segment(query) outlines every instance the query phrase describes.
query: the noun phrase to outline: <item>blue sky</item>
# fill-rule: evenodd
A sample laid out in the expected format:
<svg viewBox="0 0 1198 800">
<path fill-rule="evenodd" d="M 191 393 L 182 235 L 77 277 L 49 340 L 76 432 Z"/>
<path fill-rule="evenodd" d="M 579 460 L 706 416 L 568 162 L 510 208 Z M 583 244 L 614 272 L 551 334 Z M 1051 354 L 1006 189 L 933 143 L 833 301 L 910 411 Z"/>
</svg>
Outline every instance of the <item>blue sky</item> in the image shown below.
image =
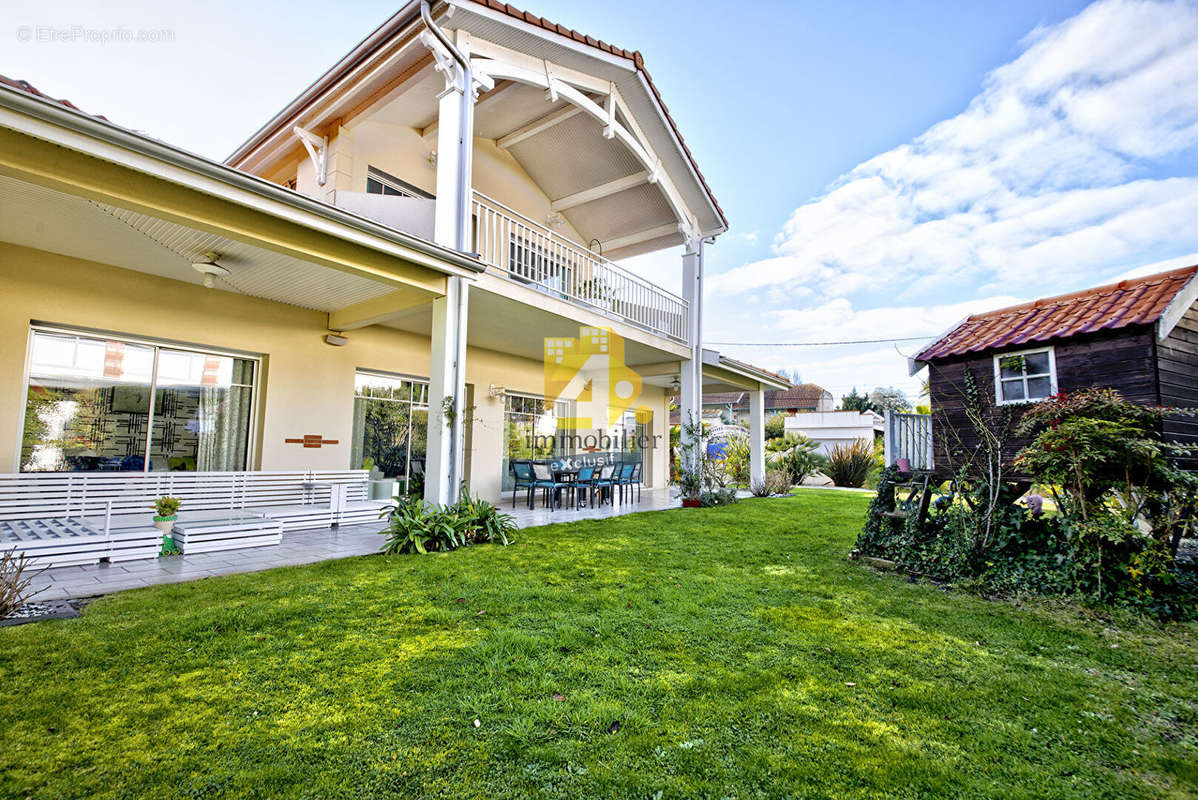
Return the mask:
<svg viewBox="0 0 1198 800">
<path fill-rule="evenodd" d="M 1198 261 L 1198 9 L 1194 2 L 762 3 L 529 0 L 531 11 L 630 49 L 639 49 L 734 227 L 709 254 L 706 338 L 711 341 L 815 341 L 915 336 L 939 332 L 971 311 L 1092 285 L 1150 265 Z M 207 156 L 221 158 L 396 8 L 396 2 L 359 1 L 350 6 L 299 2 L 168 4 L 119 1 L 10 3 L 0 13 L 0 36 L 8 36 L 0 70 L 119 122 Z M 837 393 L 893 383 L 915 393 L 919 381 L 906 377 L 904 359 L 917 343 L 825 348 L 720 347 L 762 366 L 791 369 Z M 18 26 L 169 28 L 174 40 L 155 44 L 17 43 Z M 678 252 L 636 258 L 631 265 L 668 287 L 678 284 Z"/>
</svg>

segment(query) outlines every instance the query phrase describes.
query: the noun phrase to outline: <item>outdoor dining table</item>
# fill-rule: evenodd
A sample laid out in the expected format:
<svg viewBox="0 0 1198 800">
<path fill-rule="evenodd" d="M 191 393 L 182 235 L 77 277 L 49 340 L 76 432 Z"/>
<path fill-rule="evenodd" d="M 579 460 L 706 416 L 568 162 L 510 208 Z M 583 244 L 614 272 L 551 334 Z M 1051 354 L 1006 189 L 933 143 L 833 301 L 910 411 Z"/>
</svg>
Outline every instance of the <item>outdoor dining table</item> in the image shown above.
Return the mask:
<svg viewBox="0 0 1198 800">
<path fill-rule="evenodd" d="M 577 479 L 580 471 L 576 468 L 556 468 L 550 467 L 555 481 L 565 483 L 574 483 Z M 561 503 L 561 488 L 556 488 L 554 492 L 553 502 L 560 505 Z"/>
</svg>

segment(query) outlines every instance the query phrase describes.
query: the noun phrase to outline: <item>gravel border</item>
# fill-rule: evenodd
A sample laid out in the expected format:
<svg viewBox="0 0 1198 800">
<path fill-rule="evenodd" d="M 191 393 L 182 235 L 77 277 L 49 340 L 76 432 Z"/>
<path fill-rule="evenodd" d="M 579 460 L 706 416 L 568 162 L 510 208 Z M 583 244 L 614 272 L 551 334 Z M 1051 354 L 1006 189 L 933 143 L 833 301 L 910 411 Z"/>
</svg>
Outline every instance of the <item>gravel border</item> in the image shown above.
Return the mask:
<svg viewBox="0 0 1198 800">
<path fill-rule="evenodd" d="M 76 601 L 60 600 L 43 602 L 30 602 L 17 609 L 9 617 L 0 618 L 0 627 L 5 627 L 56 619 L 68 619 L 77 617 L 81 614 Z"/>
</svg>

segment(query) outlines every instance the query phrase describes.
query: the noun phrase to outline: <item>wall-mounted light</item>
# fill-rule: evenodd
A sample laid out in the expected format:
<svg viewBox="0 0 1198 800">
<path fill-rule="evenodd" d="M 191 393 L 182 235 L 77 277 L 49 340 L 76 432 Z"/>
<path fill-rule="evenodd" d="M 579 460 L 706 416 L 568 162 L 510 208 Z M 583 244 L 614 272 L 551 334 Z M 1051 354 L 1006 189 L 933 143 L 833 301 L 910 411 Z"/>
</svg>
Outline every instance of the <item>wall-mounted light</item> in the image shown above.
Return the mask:
<svg viewBox="0 0 1198 800">
<path fill-rule="evenodd" d="M 566 223 L 566 219 L 558 212 L 553 212 L 546 217 L 546 224 L 551 227 L 561 227 Z"/>
<path fill-rule="evenodd" d="M 203 285 L 210 289 L 215 287 L 215 278 L 219 277 L 224 278 L 231 274 L 228 269 L 215 262 L 221 257 L 219 253 L 210 251 L 203 254 L 200 261 L 191 263 L 192 268 L 203 275 Z"/>
<path fill-rule="evenodd" d="M 494 384 L 489 384 L 489 396 L 493 398 L 500 398 L 506 396 L 506 389 L 502 386 Z"/>
<path fill-rule="evenodd" d="M 680 382 L 678 377 L 673 377 L 670 387 L 671 393 L 676 396 L 680 393 Z"/>
<path fill-rule="evenodd" d="M 435 170 L 437 164 L 437 160 L 438 156 L 436 151 L 431 151 L 426 154 L 425 159 L 428 168 Z"/>
</svg>

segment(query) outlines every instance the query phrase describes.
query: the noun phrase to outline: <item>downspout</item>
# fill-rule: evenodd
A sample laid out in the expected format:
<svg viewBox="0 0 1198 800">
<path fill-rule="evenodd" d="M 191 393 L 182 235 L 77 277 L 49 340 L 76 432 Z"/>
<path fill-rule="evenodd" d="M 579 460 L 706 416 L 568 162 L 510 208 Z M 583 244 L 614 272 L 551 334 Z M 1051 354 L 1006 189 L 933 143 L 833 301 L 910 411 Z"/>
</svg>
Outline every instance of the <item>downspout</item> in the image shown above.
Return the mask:
<svg viewBox="0 0 1198 800">
<path fill-rule="evenodd" d="M 421 18 L 427 28 L 447 50 L 458 64 L 462 72 L 461 107 L 458 146 L 459 150 L 457 182 L 458 203 L 455 212 L 455 245 L 458 252 L 467 253 L 469 246 L 469 225 L 472 196 L 472 187 L 473 93 L 473 75 L 469 60 L 432 20 L 430 0 L 421 0 L 420 7 Z M 465 386 L 464 369 L 467 341 L 466 322 L 468 310 L 468 288 L 464 280 L 456 279 L 458 286 L 456 294 L 456 318 L 458 322 L 454 345 L 454 385 L 452 399 L 451 440 L 449 474 L 449 497 L 452 502 L 458 499 L 461 485 L 464 480 L 464 428 Z"/>
<path fill-rule="evenodd" d="M 703 294 L 705 246 L 709 244 L 714 245 L 716 241 L 716 236 L 700 238 L 698 259 L 696 295 L 698 308 L 696 312 L 696 321 L 697 341 L 695 345 L 695 356 L 702 364 L 702 354 Z M 700 408 L 701 406 L 701 384 L 700 386 Z"/>
<path fill-rule="evenodd" d="M 692 311 L 696 318 L 695 327 L 696 339 L 692 346 L 692 357 L 696 366 L 697 412 L 702 419 L 703 395 L 702 383 L 703 335 L 703 296 L 705 245 L 714 244 L 717 239 L 713 236 L 699 239 L 695 296 L 696 306 Z"/>
</svg>

